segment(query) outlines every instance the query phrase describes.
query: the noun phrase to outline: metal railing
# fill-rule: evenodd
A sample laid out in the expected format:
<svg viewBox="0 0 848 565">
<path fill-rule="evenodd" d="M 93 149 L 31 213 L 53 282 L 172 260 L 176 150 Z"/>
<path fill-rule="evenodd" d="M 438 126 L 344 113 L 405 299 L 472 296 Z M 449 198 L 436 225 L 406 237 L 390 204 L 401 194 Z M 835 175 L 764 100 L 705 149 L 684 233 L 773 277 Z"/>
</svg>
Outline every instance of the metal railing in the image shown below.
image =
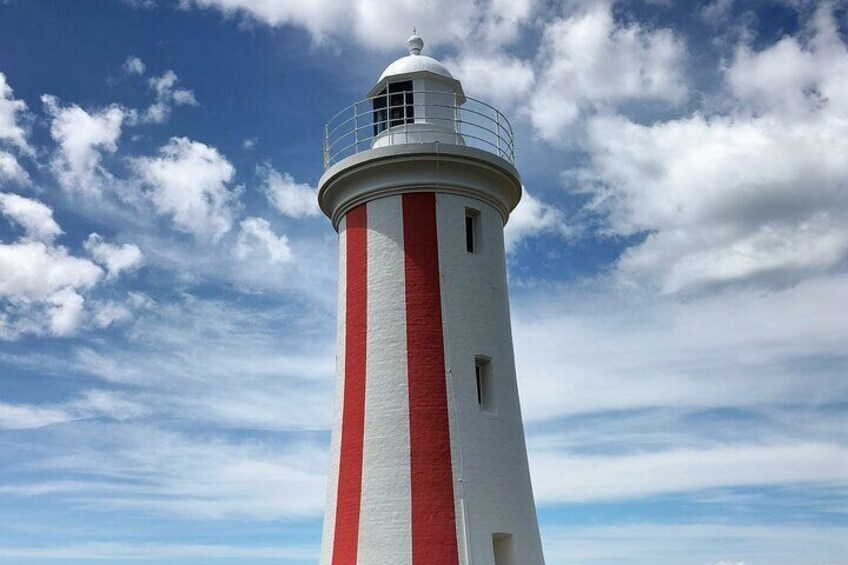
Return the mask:
<svg viewBox="0 0 848 565">
<path fill-rule="evenodd" d="M 432 142 L 470 146 L 488 151 L 514 164 L 514 143 L 512 126 L 501 112 L 487 103 L 467 97 L 462 100 L 457 94 L 440 91 L 413 91 L 410 102 L 409 91 L 401 92 L 389 92 L 355 102 L 333 116 L 325 126 L 323 154 L 324 169 L 352 155 L 380 146 Z"/>
</svg>

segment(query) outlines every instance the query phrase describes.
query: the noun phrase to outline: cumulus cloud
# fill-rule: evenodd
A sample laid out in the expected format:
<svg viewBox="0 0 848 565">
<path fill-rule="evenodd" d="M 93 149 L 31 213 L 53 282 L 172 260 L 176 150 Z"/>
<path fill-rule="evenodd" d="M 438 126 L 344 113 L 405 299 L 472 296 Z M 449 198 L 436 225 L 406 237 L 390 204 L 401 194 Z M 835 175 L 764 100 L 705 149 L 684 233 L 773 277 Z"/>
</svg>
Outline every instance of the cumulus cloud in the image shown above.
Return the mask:
<svg viewBox="0 0 848 565">
<path fill-rule="evenodd" d="M 0 243 L 0 297 L 7 320 L 5 338 L 13 338 L 22 333 L 49 333 L 59 336 L 69 335 L 78 329 L 82 321 L 83 297 L 78 293 L 92 288 L 101 279 L 102 271 L 98 266 L 87 260 L 71 256 L 65 248 L 49 246 L 39 241 L 19 241 L 11 244 Z"/>
<path fill-rule="evenodd" d="M 251 217 L 241 221 L 239 234 L 233 252 L 236 258 L 243 260 L 254 259 L 258 257 L 264 258 L 271 263 L 279 263 L 288 261 L 292 259 L 292 253 L 285 235 L 279 236 L 274 233 L 268 221 L 262 218 Z"/>
<path fill-rule="evenodd" d="M 0 245 L 0 264 L 3 274 L 0 280 L 0 297 L 7 298 L 17 301 L 35 301 L 46 300 L 65 289 L 89 289 L 97 283 L 102 275 L 101 269 L 90 261 L 72 256 L 62 247 L 51 247 L 40 241 L 21 241 L 13 243 Z M 70 299 L 67 293 L 59 296 L 57 303 Z"/>
<path fill-rule="evenodd" d="M 727 72 L 729 87 L 743 106 L 732 115 L 708 116 L 698 113 L 689 117 L 651 125 L 639 125 L 619 116 L 599 116 L 588 121 L 586 146 L 592 162 L 577 175 L 592 198 L 590 207 L 606 218 L 609 232 L 621 235 L 648 233 L 646 240 L 628 249 L 617 264 L 622 280 L 656 287 L 665 293 L 696 292 L 733 283 L 752 282 L 774 287 L 793 283 L 810 274 L 841 268 L 848 256 L 848 161 L 834 156 L 848 154 L 848 103 L 848 52 L 833 27 L 829 10 L 820 8 L 810 31 L 813 37 L 805 47 L 791 37 L 754 54 L 743 46 Z"/>
<path fill-rule="evenodd" d="M 73 334 L 79 327 L 82 323 L 83 317 L 84 298 L 78 293 L 74 289 L 66 287 L 61 289 L 47 297 L 48 326 L 51 334 L 57 336 L 65 336 Z"/>
<path fill-rule="evenodd" d="M 173 107 L 182 105 L 197 106 L 198 103 L 192 90 L 177 87 L 178 77 L 171 69 L 159 76 L 150 78 L 148 84 L 155 94 L 157 100 L 141 115 L 141 121 L 159 124 L 166 122 L 170 116 Z"/>
<path fill-rule="evenodd" d="M 289 173 L 280 173 L 268 166 L 259 169 L 260 175 L 263 179 L 264 185 L 263 189 L 270 204 L 282 214 L 296 218 L 318 215 L 320 212 L 317 201 L 317 190 L 306 183 L 297 183 Z"/>
<path fill-rule="evenodd" d="M 805 30 L 804 36 L 788 36 L 760 51 L 756 51 L 745 42 L 737 46 L 734 59 L 726 70 L 727 83 L 734 95 L 750 109 L 760 111 L 772 111 L 802 118 L 810 112 L 829 111 L 844 117 L 848 112 L 848 61 L 845 46 L 840 37 L 831 3 L 823 3 L 814 13 Z"/>
<path fill-rule="evenodd" d="M 23 228 L 27 239 L 50 243 L 63 232 L 53 218 L 52 210 L 40 201 L 30 199 L 11 193 L 0 193 L 0 212 Z"/>
<path fill-rule="evenodd" d="M 512 212 L 504 230 L 505 244 L 507 252 L 513 252 L 519 243 L 526 238 L 535 236 L 544 233 L 558 233 L 562 235 L 569 235 L 572 231 L 567 224 L 563 214 L 556 208 L 539 200 L 525 189 L 522 198 L 515 210 Z"/>
<path fill-rule="evenodd" d="M 30 181 L 30 177 L 20 164 L 15 156 L 9 152 L 5 151 L 0 151 L 0 181 L 6 180 L 22 184 L 28 184 Z"/>
<path fill-rule="evenodd" d="M 73 335 L 84 325 L 90 314 L 85 307 L 87 294 L 103 280 L 104 270 L 93 261 L 72 255 L 66 247 L 54 243 L 63 232 L 53 218 L 52 210 L 42 202 L 7 193 L 0 193 L 0 213 L 22 228 L 23 234 L 13 243 L 0 242 L 0 339 L 14 339 L 25 334 L 64 336 Z M 106 268 L 107 278 L 114 279 L 122 272 L 136 267 L 142 258 L 137 246 L 126 244 L 119 246 L 109 244 L 93 233 L 86 242 L 85 247 L 94 258 Z M 100 307 L 95 314 L 95 326 L 105 327 L 107 318 L 116 319 L 124 315 L 116 311 L 105 312 Z"/>
<path fill-rule="evenodd" d="M 133 159 L 132 165 L 147 190 L 147 195 L 158 213 L 170 216 L 175 228 L 198 237 L 208 237 L 217 240 L 231 229 L 234 211 L 237 204 L 237 191 L 229 186 L 235 174 L 235 169 L 230 162 L 213 147 L 185 138 L 172 138 L 168 143 L 160 148 L 159 156 Z"/>
<path fill-rule="evenodd" d="M 463 87 L 467 94 L 493 104 L 503 109 L 525 101 L 534 81 L 534 71 L 531 62 L 503 53 L 489 53 L 466 50 L 459 58 L 446 60 L 445 64 L 458 79 L 462 81 Z"/>
<path fill-rule="evenodd" d="M 11 152 L 2 149 L 4 145 L 17 152 L 26 155 L 33 155 L 34 151 L 27 140 L 27 132 L 22 122 L 29 117 L 26 103 L 15 98 L 13 90 L 7 81 L 5 74 L 0 71 L 0 181 L 9 181 L 21 184 L 28 184 L 30 179 L 28 174 L 19 163 L 17 157 Z"/>
<path fill-rule="evenodd" d="M 96 262 L 104 267 L 107 272 L 107 278 L 115 280 L 122 272 L 134 270 L 140 266 L 143 260 L 143 255 L 138 246 L 131 244 L 116 245 L 105 242 L 99 234 L 91 233 L 83 245 Z"/>
<path fill-rule="evenodd" d="M 291 25 L 305 28 L 318 43 L 337 38 L 347 41 L 351 34 L 360 44 L 377 49 L 401 48 L 412 23 L 431 45 L 465 41 L 472 37 L 488 43 L 506 43 L 516 39 L 518 30 L 531 16 L 535 4 L 534 0 L 485 0 L 478 2 L 457 2 L 446 0 L 425 3 L 409 0 L 381 4 L 370 0 L 357 0 L 341 3 L 334 0 L 320 0 L 309 2 L 258 2 L 251 0 L 179 0 L 182 8 L 214 8 L 227 15 L 240 15 L 271 26 Z"/>
<path fill-rule="evenodd" d="M 32 149 L 28 143 L 26 131 L 20 122 L 26 114 L 27 107 L 25 102 L 14 98 L 14 93 L 6 78 L 5 74 L 0 71 L 0 142 L 6 142 L 26 153 L 32 153 Z"/>
<path fill-rule="evenodd" d="M 146 70 L 146 66 L 144 62 L 139 58 L 134 56 L 129 56 L 123 65 L 123 69 L 126 74 L 131 75 L 143 75 Z"/>
<path fill-rule="evenodd" d="M 77 105 L 61 106 L 57 98 L 46 95 L 41 98 L 47 112 L 51 117 L 51 136 L 58 145 L 58 150 L 51 163 L 52 170 L 63 187 L 69 190 L 92 196 L 101 196 L 104 186 L 114 178 L 102 165 L 103 153 L 111 154 L 117 150 L 123 124 L 128 115 L 127 110 L 115 105 L 89 112 Z"/>
<path fill-rule="evenodd" d="M 547 141 L 556 143 L 568 138 L 568 129 L 580 118 L 600 110 L 616 108 L 622 103 L 634 101 L 658 101 L 677 105 L 686 100 L 688 93 L 684 69 L 686 50 L 684 43 L 668 29 L 649 29 L 637 23 L 619 24 L 614 20 L 611 5 L 598 3 L 567 18 L 556 20 L 546 25 L 540 55 L 538 79 L 530 106 L 531 119 L 536 132 Z"/>
</svg>

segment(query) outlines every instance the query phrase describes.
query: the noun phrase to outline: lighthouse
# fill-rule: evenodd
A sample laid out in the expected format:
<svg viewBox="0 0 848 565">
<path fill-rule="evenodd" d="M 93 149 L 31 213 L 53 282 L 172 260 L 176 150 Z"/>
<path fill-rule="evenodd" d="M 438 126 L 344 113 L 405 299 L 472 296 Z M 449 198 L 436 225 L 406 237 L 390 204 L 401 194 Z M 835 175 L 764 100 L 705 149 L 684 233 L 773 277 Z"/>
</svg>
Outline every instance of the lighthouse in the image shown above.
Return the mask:
<svg viewBox="0 0 848 565">
<path fill-rule="evenodd" d="M 540 565 L 544 563 L 528 466 L 516 378 L 509 312 L 503 229 L 521 196 L 520 176 L 514 165 L 513 134 L 507 118 L 492 106 L 466 96 L 460 83 L 441 62 L 422 54 L 423 40 L 415 34 L 406 42 L 409 54 L 388 65 L 366 97 L 335 115 L 325 127 L 324 172 L 319 185 L 318 203 L 339 234 L 338 335 L 336 389 L 327 498 L 320 564 L 325 565 Z"/>
</svg>

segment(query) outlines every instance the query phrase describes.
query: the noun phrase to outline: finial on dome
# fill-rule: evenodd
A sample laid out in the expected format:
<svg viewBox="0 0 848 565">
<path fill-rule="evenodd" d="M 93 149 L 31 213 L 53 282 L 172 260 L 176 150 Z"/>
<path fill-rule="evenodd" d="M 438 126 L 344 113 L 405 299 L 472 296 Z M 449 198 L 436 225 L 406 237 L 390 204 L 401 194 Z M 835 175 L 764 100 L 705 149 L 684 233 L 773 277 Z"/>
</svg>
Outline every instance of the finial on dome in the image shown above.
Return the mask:
<svg viewBox="0 0 848 565">
<path fill-rule="evenodd" d="M 407 45 L 410 55 L 420 55 L 424 45 L 422 38 L 417 35 L 415 28 L 413 28 L 413 33 L 407 41 Z"/>
</svg>

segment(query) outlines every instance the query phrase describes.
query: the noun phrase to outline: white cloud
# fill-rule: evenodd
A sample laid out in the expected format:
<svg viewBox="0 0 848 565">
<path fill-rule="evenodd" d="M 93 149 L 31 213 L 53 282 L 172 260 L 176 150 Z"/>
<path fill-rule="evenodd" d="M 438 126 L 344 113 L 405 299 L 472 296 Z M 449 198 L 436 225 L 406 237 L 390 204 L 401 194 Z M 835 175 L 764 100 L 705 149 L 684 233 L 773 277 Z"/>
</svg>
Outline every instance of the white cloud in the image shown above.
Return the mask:
<svg viewBox="0 0 848 565">
<path fill-rule="evenodd" d="M 27 141 L 27 132 L 21 124 L 21 119 L 26 116 L 27 107 L 25 102 L 15 99 L 13 90 L 8 83 L 5 74 L 0 71 L 0 142 L 7 142 L 21 151 L 28 154 L 33 152 Z"/>
<path fill-rule="evenodd" d="M 90 196 L 99 196 L 102 192 L 105 184 L 112 180 L 111 174 L 102 167 L 102 153 L 115 153 L 124 121 L 128 116 L 127 111 L 116 105 L 89 112 L 76 105 L 62 107 L 54 96 L 45 95 L 41 98 L 48 114 L 52 117 L 51 135 L 60 147 L 51 164 L 53 171 L 64 188 L 77 191 Z"/>
<path fill-rule="evenodd" d="M 620 235 L 649 234 L 643 243 L 631 247 L 618 262 L 619 275 L 624 281 L 653 286 L 666 293 L 691 293 L 735 283 L 755 283 L 773 287 L 791 284 L 811 274 L 841 269 L 848 256 L 848 160 L 837 157 L 848 153 L 848 50 L 822 19 L 831 15 L 818 10 L 809 47 L 803 49 L 790 37 L 757 54 L 742 50 L 727 72 L 731 86 L 743 107 L 734 115 L 708 117 L 700 114 L 655 125 L 639 125 L 620 117 L 595 117 L 588 122 L 586 146 L 592 161 L 577 177 L 593 198 L 590 208 L 607 218 L 609 232 Z"/>
<path fill-rule="evenodd" d="M 614 22 L 611 5 L 598 3 L 567 18 L 550 22 L 545 28 L 539 63 L 541 68 L 530 105 L 531 120 L 537 133 L 547 141 L 556 143 L 568 139 L 569 128 L 582 116 L 602 109 L 615 108 L 622 102 L 652 100 L 677 105 L 687 100 L 688 92 L 683 65 L 686 55 L 685 44 L 668 29 L 647 29 L 636 23 L 621 25 Z"/>
<path fill-rule="evenodd" d="M 73 334 L 81 325 L 83 318 L 83 311 L 84 301 L 83 297 L 71 288 L 65 287 L 50 295 L 46 301 L 48 305 L 47 311 L 49 318 L 49 327 L 51 335 L 60 336 L 65 336 Z"/>
<path fill-rule="evenodd" d="M 20 241 L 9 244 L 0 244 L 0 286 L 0 297 L 16 300 L 33 301 L 45 300 L 64 289 L 89 289 L 99 281 L 102 275 L 101 269 L 90 261 L 69 255 L 64 247 L 50 247 L 39 241 Z"/>
<path fill-rule="evenodd" d="M 364 46 L 381 49 L 401 49 L 413 24 L 429 44 L 462 43 L 472 38 L 491 44 L 502 44 L 516 40 L 518 30 L 532 15 L 535 2 L 531 0 L 486 0 L 479 2 L 457 2 L 446 0 L 424 3 L 412 0 L 401 0 L 390 3 L 362 0 L 341 3 L 334 0 L 317 0 L 309 2 L 280 2 L 245 0 L 179 0 L 182 8 L 214 8 L 228 15 L 242 15 L 271 26 L 293 25 L 306 29 L 318 43 L 333 39 L 348 43 L 351 37 Z"/>
<path fill-rule="evenodd" d="M 0 402 L 0 429 L 12 430 L 25 429 L 33 429 L 69 421 L 71 418 L 67 412 L 61 409 L 27 405 L 17 405 Z"/>
<path fill-rule="evenodd" d="M 0 151 L 0 181 L 6 180 L 22 184 L 30 184 L 30 178 L 28 174 L 19 163 L 15 156 L 8 152 L 4 151 Z"/>
<path fill-rule="evenodd" d="M 69 255 L 65 247 L 48 245 L 40 241 L 23 240 L 10 244 L 0 244 L 0 304 L 3 322 L 0 337 L 11 340 L 22 334 L 36 334 L 49 333 L 58 337 L 73 334 L 82 325 L 84 299 L 80 292 L 90 290 L 98 283 L 102 275 L 101 269 L 90 261 Z"/>
<path fill-rule="evenodd" d="M 75 412 L 78 418 L 95 418 L 104 417 L 119 421 L 124 421 L 145 416 L 151 412 L 149 408 L 131 399 L 128 395 L 103 389 L 91 389 L 84 392 L 81 397 L 69 403 L 70 409 Z"/>
<path fill-rule="evenodd" d="M 139 58 L 134 56 L 129 56 L 123 65 L 123 69 L 126 74 L 131 75 L 138 75 L 140 76 L 144 74 L 146 70 L 146 66 L 144 62 Z"/>
<path fill-rule="evenodd" d="M 293 315 L 290 305 L 282 308 L 268 307 L 238 308 L 234 305 L 185 297 L 184 302 L 159 303 L 156 308 L 143 308 L 127 330 L 127 343 L 121 348 L 104 347 L 94 344 L 76 351 L 71 362 L 74 371 L 99 378 L 109 383 L 128 384 L 145 395 L 159 412 L 184 420 L 243 430 L 281 430 L 328 429 L 330 424 L 334 342 L 330 306 L 324 310 L 312 304 Z M 43 371 L 68 369 L 68 358 L 56 358 Z"/>
<path fill-rule="evenodd" d="M 28 239 L 50 243 L 57 237 L 62 234 L 62 230 L 53 218 L 52 210 L 41 202 L 36 200 L 30 199 L 11 193 L 0 193 L 0 212 L 23 228 Z"/>
<path fill-rule="evenodd" d="M 84 419 L 105 417 L 114 420 L 122 421 L 143 416 L 148 413 L 147 408 L 129 399 L 122 394 L 100 389 L 93 389 L 84 392 L 80 397 L 65 403 L 41 405 L 15 404 L 0 402 L 0 429 L 13 429 L 17 430 L 41 428 L 47 426 L 66 423 Z"/>
<path fill-rule="evenodd" d="M 534 80 L 534 70 L 530 62 L 502 53 L 489 54 L 466 49 L 459 58 L 446 60 L 445 64 L 462 83 L 464 90 L 468 95 L 490 103 L 503 110 L 526 102 Z"/>
<path fill-rule="evenodd" d="M 558 209 L 537 199 L 524 189 L 521 201 L 511 214 L 504 231 L 505 244 L 507 252 L 514 252 L 519 243 L 524 239 L 544 233 L 554 232 L 563 235 L 570 235 L 572 231 L 567 224 L 563 215 Z"/>
<path fill-rule="evenodd" d="M 703 6 L 699 12 L 700 17 L 707 23 L 717 27 L 726 23 L 729 19 L 732 13 L 734 0 L 715 0 Z"/>
<path fill-rule="evenodd" d="M 90 317 L 96 327 L 103 327 L 129 318 L 134 307 L 142 306 L 131 296 L 125 305 L 108 302 L 94 302 L 91 312 L 85 311 L 86 297 L 103 279 L 104 271 L 93 261 L 72 255 L 65 247 L 55 244 L 55 239 L 63 233 L 59 225 L 54 221 L 51 209 L 41 202 L 8 193 L 0 193 L 0 212 L 22 227 L 25 233 L 16 241 L 10 243 L 0 242 L 0 339 L 14 339 L 25 334 L 67 336 L 76 333 Z M 108 279 L 115 279 L 121 272 L 138 267 L 141 260 L 141 251 L 131 243 L 119 246 L 106 243 L 96 234 L 92 234 L 85 243 L 85 247 L 98 263 L 104 265 Z"/>
<path fill-rule="evenodd" d="M 842 275 L 807 280 L 794 287 L 764 294 L 756 290 L 729 290 L 680 302 L 677 298 L 628 293 L 617 295 L 598 281 L 591 281 L 591 288 L 560 291 L 547 287 L 529 296 L 519 293 L 512 300 L 516 359 L 525 418 L 531 422 L 584 414 L 652 409 L 703 410 L 715 408 L 740 408 L 787 404 L 816 404 L 825 396 L 832 399 L 848 398 L 848 385 L 835 367 L 846 357 L 844 344 L 848 342 L 848 320 L 841 305 L 848 302 L 848 277 Z M 814 363 L 815 358 L 831 362 Z"/>
<path fill-rule="evenodd" d="M 10 558 L 28 559 L 89 560 L 100 560 L 110 562 L 129 560 L 136 561 L 141 555 L 147 563 L 162 563 L 188 559 L 217 560 L 221 559 L 262 560 L 270 559 L 277 563 L 302 563 L 313 558 L 320 549 L 315 547 L 273 546 L 255 546 L 212 544 L 178 544 L 121 542 L 107 541 L 45 547 L 0 547 L 0 553 Z M 138 3 L 142 0 L 123 0 L 129 2 Z"/>
<path fill-rule="evenodd" d="M 84 298 L 77 292 L 91 289 L 100 279 L 102 272 L 94 263 L 72 256 L 62 247 L 51 247 L 39 241 L 22 240 L 11 244 L 0 244 L 0 303 L 3 307 L 4 328 L 1 337 L 9 339 L 25 333 L 39 334 L 47 332 L 56 336 L 66 336 L 75 332 L 82 325 Z"/>
<path fill-rule="evenodd" d="M 542 532 L 546 558 L 553 563 L 579 563 L 589 565 L 627 564 L 632 565 L 679 565 L 683 563 L 710 565 L 743 565 L 747 564 L 796 565 L 803 563 L 827 565 L 842 565 L 848 537 L 848 527 L 827 525 L 730 523 L 726 521 L 699 523 L 694 521 L 690 523 L 664 523 L 626 522 L 596 525 L 554 526 L 543 527 Z"/>
<path fill-rule="evenodd" d="M 318 215 L 320 212 L 317 201 L 317 190 L 305 183 L 297 183 L 289 173 L 280 173 L 268 166 L 259 169 L 260 174 L 263 178 L 264 184 L 264 191 L 270 204 L 282 214 L 296 218 Z"/>
<path fill-rule="evenodd" d="M 237 204 L 237 192 L 228 186 L 236 173 L 232 164 L 213 147 L 185 138 L 172 138 L 166 146 L 160 147 L 160 156 L 134 159 L 132 163 L 143 184 L 149 188 L 148 196 L 158 212 L 171 216 L 175 229 L 198 236 L 218 239 L 231 229 L 234 211 Z"/>
<path fill-rule="evenodd" d="M 826 485 L 848 481 L 845 471 L 848 467 L 848 446 L 812 443 L 792 445 L 733 445 L 704 449 L 686 449 L 634 454 L 598 456 L 570 454 L 552 450 L 537 450 L 532 454 L 534 491 L 538 502 L 543 505 L 606 500 L 622 500 L 710 489 L 744 486 L 764 486 L 810 484 Z"/>
<path fill-rule="evenodd" d="M 105 242 L 99 234 L 91 233 L 83 245 L 96 262 L 106 268 L 108 279 L 116 279 L 123 271 L 131 271 L 138 268 L 143 260 L 143 255 L 140 249 L 134 244 L 128 244 L 116 245 Z"/>
<path fill-rule="evenodd" d="M 86 505 L 109 509 L 127 509 L 202 519 L 244 518 L 262 520 L 318 517 L 323 510 L 327 459 L 325 451 L 308 443 L 288 444 L 254 441 L 237 442 L 212 435 L 194 436 L 151 427 L 129 424 L 101 424 L 77 425 L 74 437 L 85 436 L 86 449 L 82 450 L 55 449 L 44 453 L 41 461 L 29 463 L 53 472 L 76 473 L 97 479 L 82 479 L 65 486 L 64 492 L 51 494 L 79 501 L 82 496 Z M 104 484 L 121 484 L 118 494 L 109 489 L 97 488 Z"/>
<path fill-rule="evenodd" d="M 492 0 L 488 2 L 480 2 L 477 6 L 477 15 L 480 20 L 478 32 L 481 39 L 476 44 L 504 45 L 517 40 L 522 27 L 529 21 L 538 5 L 538 0 Z"/>
<path fill-rule="evenodd" d="M 240 222 L 240 231 L 233 251 L 236 258 L 243 260 L 252 260 L 260 257 L 272 263 L 286 262 L 293 258 L 286 235 L 278 236 L 272 230 L 268 221 L 262 218 L 250 217 Z"/>
<path fill-rule="evenodd" d="M 181 105 L 198 106 L 197 101 L 192 90 L 176 87 L 179 78 L 171 69 L 159 76 L 150 78 L 148 82 L 149 86 L 156 96 L 156 101 L 143 114 L 141 118 L 145 122 L 161 124 L 167 121 L 174 105 Z"/>
<path fill-rule="evenodd" d="M 5 74 L 0 71 L 0 182 L 9 181 L 24 185 L 30 182 L 29 174 L 23 169 L 15 155 L 8 151 L 2 150 L 2 145 L 7 145 L 16 151 L 25 155 L 34 155 L 34 151 L 27 141 L 27 131 L 22 123 L 30 117 L 26 103 L 15 98 L 13 90 L 7 81 Z"/>
<path fill-rule="evenodd" d="M 99 328 L 106 328 L 116 324 L 128 321 L 132 318 L 132 310 L 127 304 L 113 301 L 107 301 L 105 302 L 96 302 L 92 304 L 93 320 L 94 325 Z"/>
<path fill-rule="evenodd" d="M 783 114 L 797 115 L 801 120 L 810 111 L 830 111 L 843 116 L 848 112 L 848 101 L 844 98 L 848 93 L 848 59 L 845 45 L 840 37 L 831 3 L 821 3 L 806 26 L 803 35 L 788 36 L 760 51 L 754 51 L 747 43 L 737 46 L 734 59 L 726 70 L 726 80 L 733 94 L 749 108 L 761 111 L 766 110 L 777 111 Z"/>
</svg>

